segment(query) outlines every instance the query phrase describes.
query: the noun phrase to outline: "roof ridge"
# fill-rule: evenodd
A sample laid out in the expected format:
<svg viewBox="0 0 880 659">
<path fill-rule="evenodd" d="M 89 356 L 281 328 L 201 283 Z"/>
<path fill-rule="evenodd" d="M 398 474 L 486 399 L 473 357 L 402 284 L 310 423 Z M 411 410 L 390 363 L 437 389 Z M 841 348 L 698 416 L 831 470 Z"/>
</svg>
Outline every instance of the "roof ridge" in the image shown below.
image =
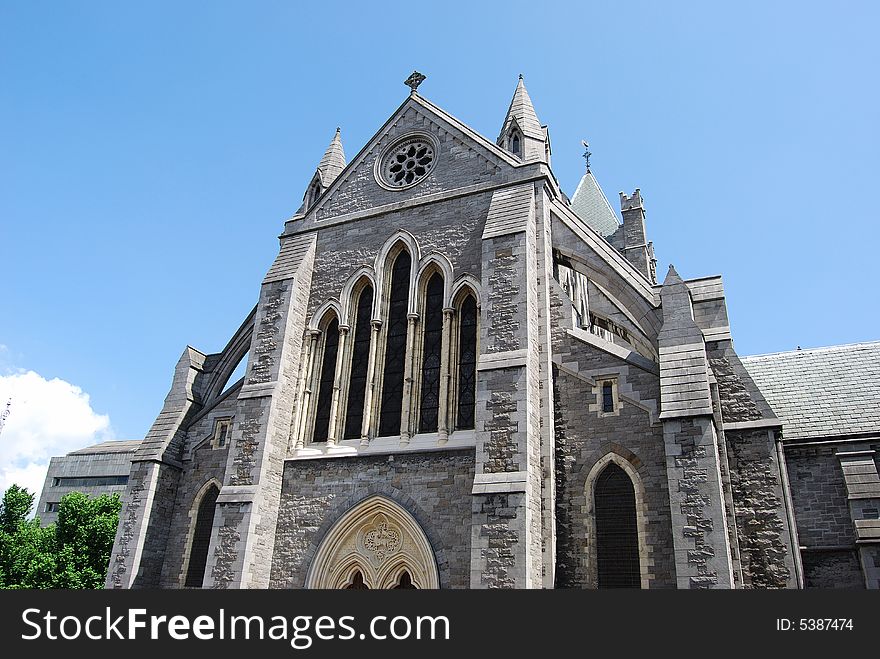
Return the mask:
<svg viewBox="0 0 880 659">
<path fill-rule="evenodd" d="M 838 351 L 849 348 L 864 346 L 876 346 L 880 347 L 880 339 L 873 341 L 867 341 L 816 347 L 814 348 L 805 348 L 785 351 L 781 351 L 751 355 L 740 357 L 743 361 L 788 354 L 795 355 L 799 353 L 808 353 L 821 352 Z"/>
</svg>

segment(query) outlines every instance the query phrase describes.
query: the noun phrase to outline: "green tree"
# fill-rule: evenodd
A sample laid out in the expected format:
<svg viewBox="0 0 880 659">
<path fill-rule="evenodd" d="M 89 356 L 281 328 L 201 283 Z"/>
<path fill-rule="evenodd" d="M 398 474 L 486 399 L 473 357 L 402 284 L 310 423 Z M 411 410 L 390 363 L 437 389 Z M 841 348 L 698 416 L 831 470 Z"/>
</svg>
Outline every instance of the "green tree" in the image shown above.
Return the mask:
<svg viewBox="0 0 880 659">
<path fill-rule="evenodd" d="M 27 520 L 33 505 L 34 495 L 14 485 L 7 490 L 0 505 L 0 588 L 102 588 L 115 535 L 121 503 L 118 495 L 102 495 L 93 499 L 77 491 L 67 495 L 60 501 L 57 523 L 43 528 L 38 519 Z"/>
<path fill-rule="evenodd" d="M 14 534 L 18 528 L 19 524 L 25 521 L 33 506 L 35 495 L 31 493 L 26 489 L 13 484 L 6 490 L 0 503 L 0 531 L 9 534 Z"/>
</svg>

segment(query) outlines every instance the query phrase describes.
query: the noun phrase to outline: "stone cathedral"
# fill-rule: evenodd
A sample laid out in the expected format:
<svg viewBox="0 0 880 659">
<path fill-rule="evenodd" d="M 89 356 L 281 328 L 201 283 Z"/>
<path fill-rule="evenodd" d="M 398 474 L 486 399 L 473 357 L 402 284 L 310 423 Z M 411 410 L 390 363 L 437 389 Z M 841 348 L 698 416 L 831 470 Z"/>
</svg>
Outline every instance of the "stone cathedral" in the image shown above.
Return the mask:
<svg viewBox="0 0 880 659">
<path fill-rule="evenodd" d="M 188 346 L 179 360 L 162 411 L 134 456 L 107 579 L 108 588 L 785 588 L 803 583 L 794 512 L 781 441 L 782 425 L 733 348 L 721 277 L 682 278 L 672 267 L 658 280 L 641 191 L 620 195 L 621 223 L 588 167 L 571 199 L 560 188 L 551 168 L 551 142 L 520 77 L 496 141 L 485 138 L 417 92 L 422 75 L 412 74 L 408 98 L 349 163 L 338 131 L 306 186 L 302 206 L 284 225 L 277 256 L 263 279 L 255 307 L 220 353 L 208 355 Z M 247 367 L 239 382 L 229 381 L 240 361 Z"/>
</svg>

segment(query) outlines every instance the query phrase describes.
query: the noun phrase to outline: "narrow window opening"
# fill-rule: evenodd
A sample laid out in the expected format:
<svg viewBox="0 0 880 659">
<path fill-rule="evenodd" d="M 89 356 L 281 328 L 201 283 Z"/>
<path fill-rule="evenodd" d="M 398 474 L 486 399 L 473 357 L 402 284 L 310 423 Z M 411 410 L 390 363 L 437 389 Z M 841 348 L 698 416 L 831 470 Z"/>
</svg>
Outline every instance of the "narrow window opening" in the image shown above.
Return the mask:
<svg viewBox="0 0 880 659">
<path fill-rule="evenodd" d="M 475 425 L 475 411 L 477 324 L 477 307 L 475 298 L 469 294 L 461 305 L 459 318 L 458 365 L 458 406 L 456 418 L 456 429 L 473 429 Z"/>
<path fill-rule="evenodd" d="M 385 352 L 385 360 L 382 387 L 382 397 L 379 430 L 379 436 L 390 436 L 399 434 L 401 430 L 401 419 L 407 335 L 407 311 L 409 292 L 411 256 L 403 250 L 397 257 L 392 268 L 392 273 Z"/>
<path fill-rule="evenodd" d="M 309 190 L 307 203 L 307 207 L 311 207 L 317 201 L 320 196 L 321 192 L 321 187 L 319 182 L 315 181 L 311 186 Z"/>
<path fill-rule="evenodd" d="M 514 155 L 518 156 L 522 156 L 521 149 L 521 141 L 518 133 L 514 132 L 512 135 L 511 144 L 511 150 Z"/>
<path fill-rule="evenodd" d="M 326 326 L 324 350 L 322 362 L 314 430 L 312 442 L 326 442 L 328 438 L 331 405 L 335 375 L 339 336 L 339 320 L 335 318 Z"/>
<path fill-rule="evenodd" d="M 214 448 L 221 448 L 225 447 L 231 427 L 231 419 L 221 419 L 216 422 L 214 437 Z"/>
<path fill-rule="evenodd" d="M 434 273 L 429 280 L 426 289 L 426 296 L 424 318 L 423 353 L 421 395 L 419 431 L 424 433 L 437 431 L 438 425 L 439 399 L 443 320 L 443 300 L 444 284 L 442 276 L 438 273 Z"/>
<path fill-rule="evenodd" d="M 603 413 L 611 413 L 615 411 L 614 405 L 613 388 L 613 382 L 607 381 L 602 384 L 602 409 Z"/>
<path fill-rule="evenodd" d="M 344 439 L 355 439 L 360 437 L 363 419 L 371 334 L 371 320 L 373 300 L 373 288 L 367 285 L 360 293 L 358 298 L 353 347 Z"/>
</svg>

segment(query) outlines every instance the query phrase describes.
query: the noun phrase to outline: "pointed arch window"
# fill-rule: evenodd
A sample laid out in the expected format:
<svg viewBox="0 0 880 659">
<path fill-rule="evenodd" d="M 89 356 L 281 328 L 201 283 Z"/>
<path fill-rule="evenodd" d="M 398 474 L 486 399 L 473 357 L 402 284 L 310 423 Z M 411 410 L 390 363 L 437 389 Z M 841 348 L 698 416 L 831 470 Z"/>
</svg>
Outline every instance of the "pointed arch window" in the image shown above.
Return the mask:
<svg viewBox="0 0 880 659">
<path fill-rule="evenodd" d="M 522 150 L 521 139 L 518 131 L 515 130 L 511 132 L 510 139 L 510 148 L 512 153 L 517 156 L 522 156 Z"/>
<path fill-rule="evenodd" d="M 321 185 L 319 181 L 315 180 L 309 188 L 307 195 L 307 200 L 306 207 L 308 208 L 312 206 L 317 201 L 321 194 Z"/>
<path fill-rule="evenodd" d="M 412 579 L 408 571 L 404 570 L 400 576 L 396 585 L 393 586 L 392 589 L 417 589 L 415 585 L 413 584 Z"/>
<path fill-rule="evenodd" d="M 469 293 L 461 303 L 459 309 L 458 338 L 457 344 L 458 348 L 457 361 L 458 368 L 457 379 L 457 396 L 456 429 L 473 429 L 475 425 L 475 409 L 478 311 L 475 297 Z"/>
<path fill-rule="evenodd" d="M 629 475 L 619 466 L 611 461 L 596 479 L 594 494 L 598 579 L 598 588 L 639 588 L 641 577 L 639 555 L 637 517 L 634 485 Z"/>
<path fill-rule="evenodd" d="M 315 423 L 312 440 L 314 442 L 326 442 L 328 438 L 330 417 L 336 366 L 339 338 L 339 322 L 335 315 L 326 326 L 324 330 L 324 347 L 321 367 L 315 418 Z"/>
<path fill-rule="evenodd" d="M 337 519 L 316 549 L 306 577 L 305 588 L 345 589 L 357 584 L 357 589 L 435 589 L 441 587 L 436 558 L 424 530 L 410 513 L 399 504 L 383 496 L 375 495 L 360 502 Z"/>
<path fill-rule="evenodd" d="M 203 584 L 214 517 L 219 490 L 213 483 L 204 494 L 199 505 L 190 549 L 189 560 L 185 582 L 186 587 L 200 588 Z"/>
<path fill-rule="evenodd" d="M 438 428 L 438 421 L 443 324 L 443 307 L 444 285 L 443 276 L 436 271 L 430 278 L 426 287 L 424 320 L 423 347 L 419 433 L 436 432 Z"/>
<path fill-rule="evenodd" d="M 365 590 L 369 589 L 364 580 L 363 574 L 359 571 L 356 571 L 352 577 L 351 582 L 343 589 Z"/>
<path fill-rule="evenodd" d="M 398 435 L 401 431 L 401 420 L 407 336 L 407 318 L 411 265 L 411 256 L 404 250 L 399 253 L 393 263 L 387 321 L 388 327 L 386 336 L 385 357 L 382 386 L 379 436 Z"/>
<path fill-rule="evenodd" d="M 350 374 L 344 439 L 355 439 L 360 437 L 363 419 L 371 336 L 371 322 L 373 299 L 373 288 L 367 284 L 361 291 L 357 299 L 357 307 Z"/>
</svg>

